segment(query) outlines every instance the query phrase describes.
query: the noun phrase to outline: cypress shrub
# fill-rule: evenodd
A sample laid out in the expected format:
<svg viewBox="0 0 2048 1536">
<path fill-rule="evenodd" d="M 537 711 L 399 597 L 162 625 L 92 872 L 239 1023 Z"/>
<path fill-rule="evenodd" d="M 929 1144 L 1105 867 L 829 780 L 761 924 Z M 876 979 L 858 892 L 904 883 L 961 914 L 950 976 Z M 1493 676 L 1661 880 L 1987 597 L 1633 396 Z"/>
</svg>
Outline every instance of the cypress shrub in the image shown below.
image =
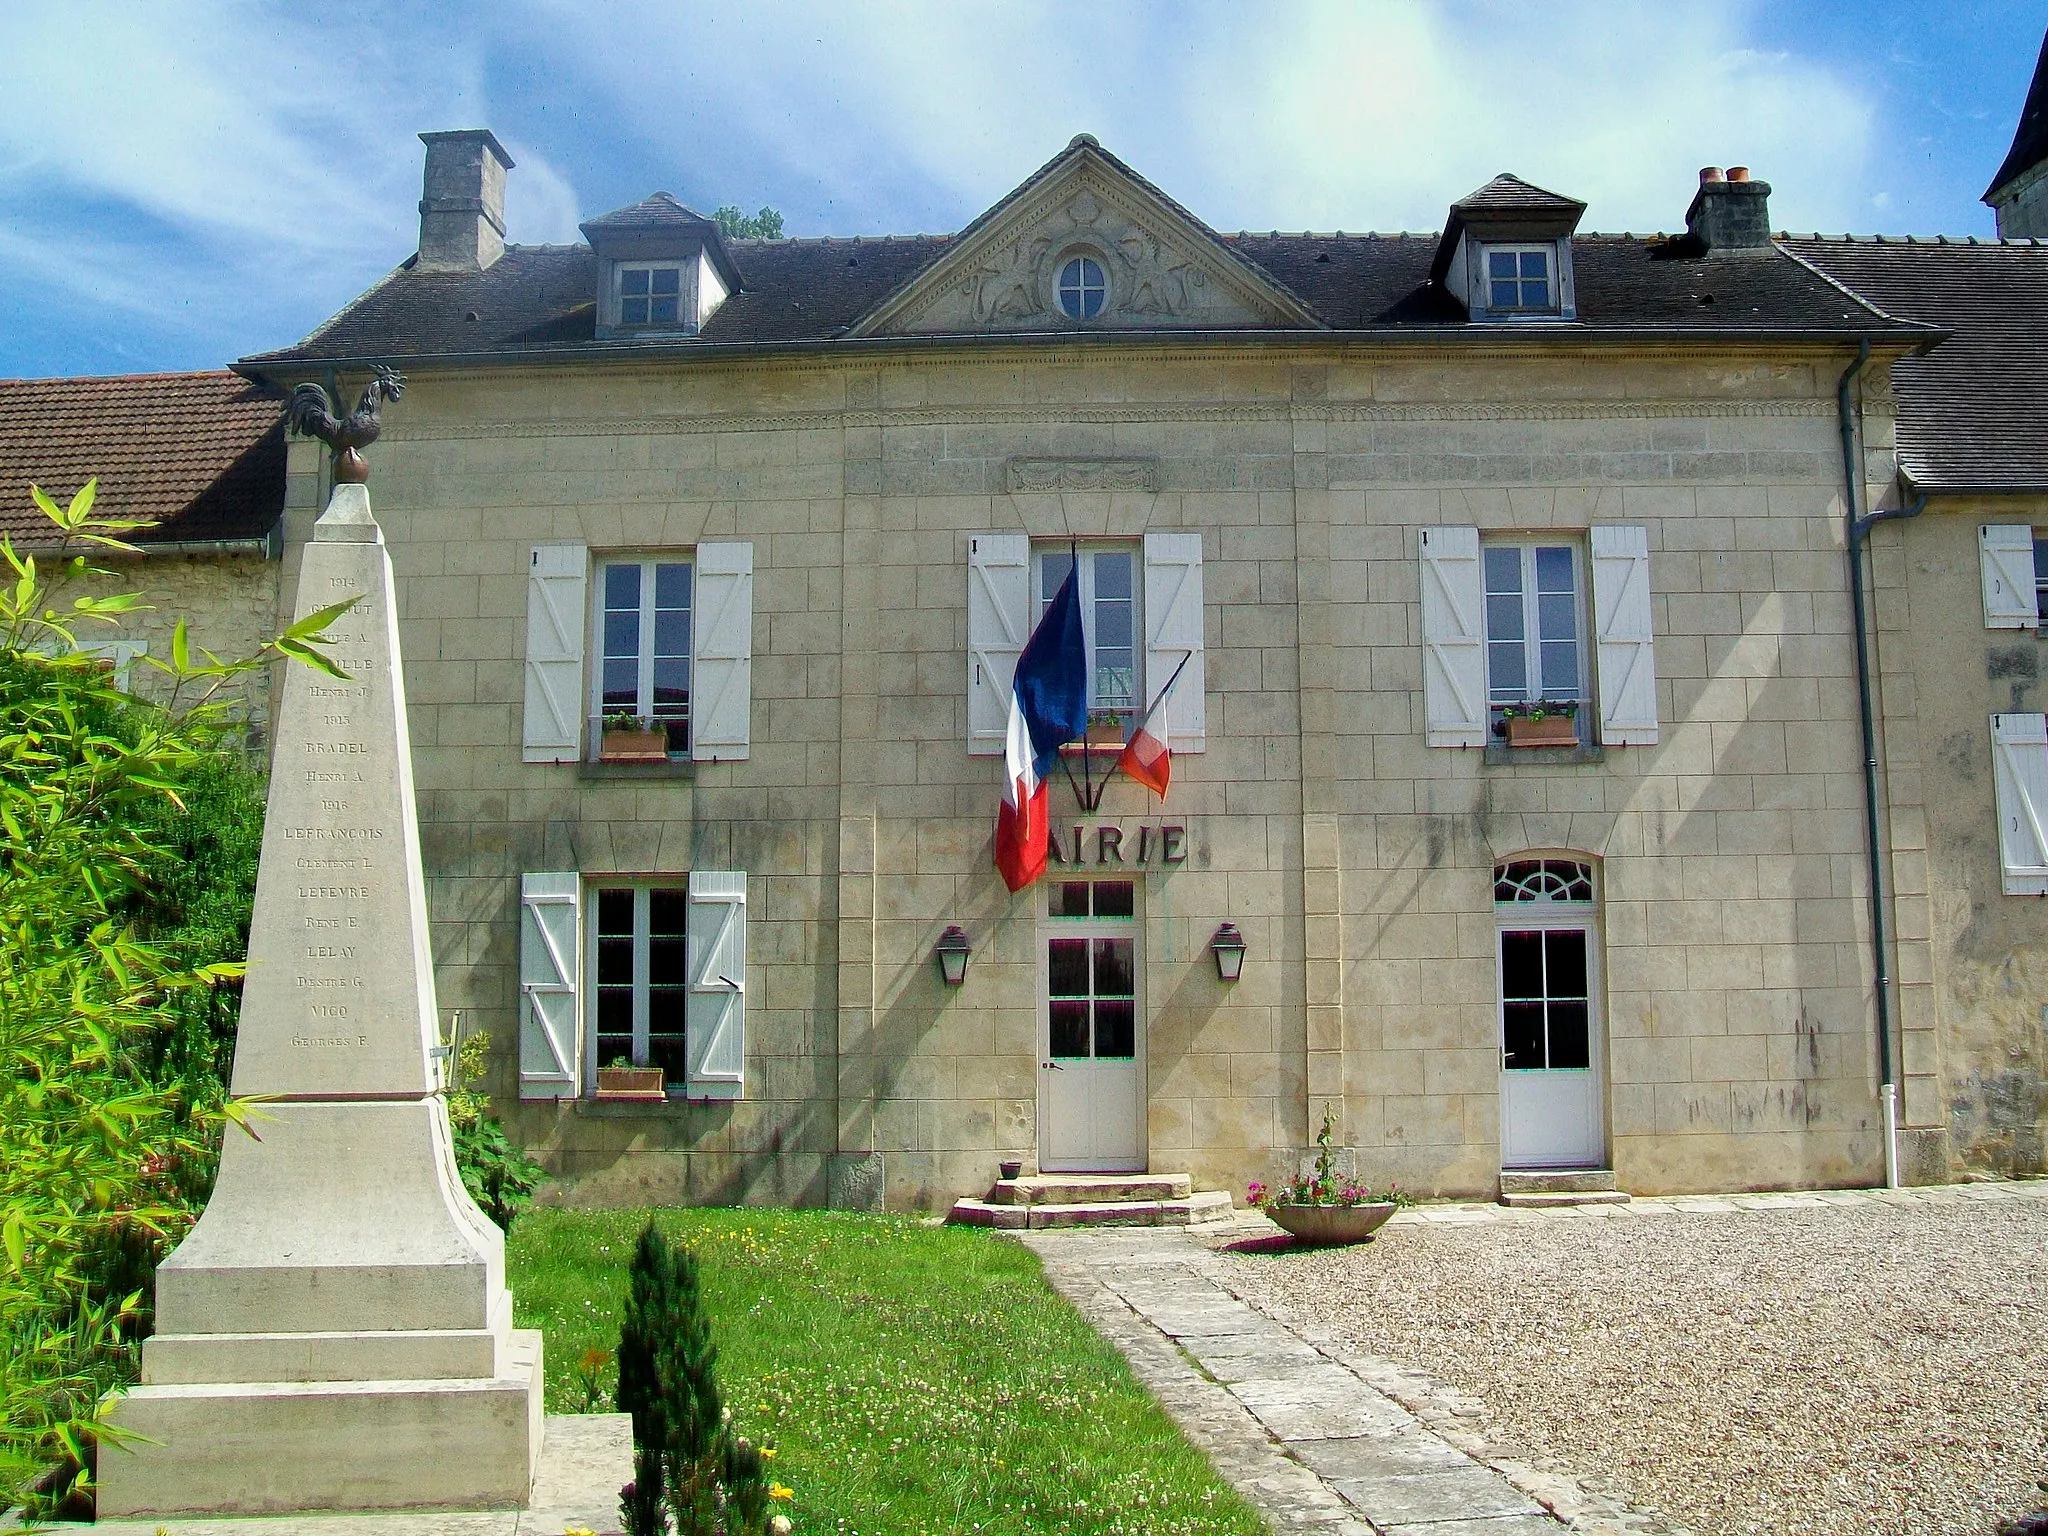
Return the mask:
<svg viewBox="0 0 2048 1536">
<path fill-rule="evenodd" d="M 667 1536 L 671 1519 L 676 1536 L 756 1536 L 782 1524 L 769 1515 L 769 1488 L 762 1451 L 733 1430 L 716 1381 L 717 1350 L 702 1298 L 698 1264 L 688 1250 L 672 1246 L 650 1220 L 637 1242 L 631 1264 L 618 1353 L 617 1408 L 634 1418 L 635 1478 L 621 1492 L 621 1514 L 628 1536 Z"/>
</svg>

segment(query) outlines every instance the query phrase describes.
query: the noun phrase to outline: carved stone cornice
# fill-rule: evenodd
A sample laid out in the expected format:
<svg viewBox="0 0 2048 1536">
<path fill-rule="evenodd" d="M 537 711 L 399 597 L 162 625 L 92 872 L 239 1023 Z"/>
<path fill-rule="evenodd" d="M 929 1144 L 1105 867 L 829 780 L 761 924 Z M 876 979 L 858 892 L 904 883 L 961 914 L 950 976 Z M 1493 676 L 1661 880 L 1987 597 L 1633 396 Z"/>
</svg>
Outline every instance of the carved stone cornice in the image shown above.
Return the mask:
<svg viewBox="0 0 2048 1536">
<path fill-rule="evenodd" d="M 1158 459 L 1136 456 L 1109 458 L 1042 458 L 1010 457 L 1006 463 L 1006 486 L 1010 492 L 1088 491 L 1103 490 L 1130 491 L 1155 491 L 1158 483 Z"/>
<path fill-rule="evenodd" d="M 935 406 L 753 414 L 733 413 L 639 417 L 428 423 L 414 419 L 385 426 L 382 443 L 521 438 L 695 435 L 711 433 L 946 426 L 1131 425 L 1186 422 L 1199 423 L 1429 421 L 1553 421 L 1645 419 L 1832 418 L 1836 409 L 1833 399 L 1700 400 L 1682 398 L 1537 402 L 1291 402 L 1280 400 L 1235 404 L 1210 401 L 1070 404 L 1066 403 Z M 1049 463 L 1124 461 L 1037 460 Z"/>
</svg>

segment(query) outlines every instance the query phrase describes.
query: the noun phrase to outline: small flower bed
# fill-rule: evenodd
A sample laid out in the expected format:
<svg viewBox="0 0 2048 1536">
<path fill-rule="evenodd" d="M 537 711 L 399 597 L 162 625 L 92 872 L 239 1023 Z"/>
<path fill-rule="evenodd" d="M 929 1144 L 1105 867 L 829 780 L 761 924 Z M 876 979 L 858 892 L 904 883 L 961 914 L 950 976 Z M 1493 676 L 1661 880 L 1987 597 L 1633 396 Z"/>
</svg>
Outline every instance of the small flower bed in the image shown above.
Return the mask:
<svg viewBox="0 0 2048 1536">
<path fill-rule="evenodd" d="M 1298 1174 L 1274 1188 L 1254 1180 L 1247 1188 L 1248 1204 L 1262 1211 L 1280 1205 L 1336 1206 L 1348 1207 L 1386 1203 L 1405 1207 L 1415 1202 L 1394 1183 L 1377 1192 L 1367 1185 L 1339 1176 L 1334 1170 L 1334 1154 L 1330 1144 L 1334 1129 L 1334 1115 L 1326 1108 L 1317 1141 L 1318 1152 L 1312 1174 Z"/>
</svg>

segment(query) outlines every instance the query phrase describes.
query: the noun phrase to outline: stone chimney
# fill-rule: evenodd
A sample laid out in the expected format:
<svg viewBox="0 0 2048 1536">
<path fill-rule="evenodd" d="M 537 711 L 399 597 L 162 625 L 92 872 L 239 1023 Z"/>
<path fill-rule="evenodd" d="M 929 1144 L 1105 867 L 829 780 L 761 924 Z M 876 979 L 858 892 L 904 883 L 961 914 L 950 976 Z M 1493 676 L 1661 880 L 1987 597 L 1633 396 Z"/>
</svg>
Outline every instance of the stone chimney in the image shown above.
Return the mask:
<svg viewBox="0 0 2048 1536">
<path fill-rule="evenodd" d="M 1770 184 L 1751 179 L 1747 166 L 1729 167 L 1724 175 L 1720 167 L 1708 166 L 1700 170 L 1700 187 L 1686 214 L 1688 235 L 1708 250 L 1759 250 L 1771 247 L 1768 200 Z"/>
<path fill-rule="evenodd" d="M 426 152 L 417 267 L 423 270 L 476 271 L 490 267 L 504 252 L 504 195 L 506 174 L 515 163 L 488 129 L 420 133 Z"/>
</svg>

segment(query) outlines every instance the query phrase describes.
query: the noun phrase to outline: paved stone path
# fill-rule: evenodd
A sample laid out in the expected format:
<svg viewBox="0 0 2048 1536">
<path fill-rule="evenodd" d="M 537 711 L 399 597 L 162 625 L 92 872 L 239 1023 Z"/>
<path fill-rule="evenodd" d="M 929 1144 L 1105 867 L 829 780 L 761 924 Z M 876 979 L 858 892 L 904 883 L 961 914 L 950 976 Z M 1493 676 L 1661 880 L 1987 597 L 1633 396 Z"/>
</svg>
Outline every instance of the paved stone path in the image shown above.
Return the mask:
<svg viewBox="0 0 2048 1536">
<path fill-rule="evenodd" d="M 1185 1229 L 1102 1228 L 1022 1236 L 1042 1258 L 1049 1279 L 1125 1357 L 1193 1441 L 1278 1531 L 1305 1530 L 1332 1536 L 1553 1536 L 1563 1527 L 1545 1507 L 1494 1469 L 1458 1449 L 1341 1359 L 1250 1308 L 1218 1283 L 1219 1259 Z M 1239 1237 L 1275 1231 L 1262 1217 L 1232 1224 Z"/>
<path fill-rule="evenodd" d="M 1256 1213 L 1242 1213 L 1228 1222 L 1194 1228 L 1096 1228 L 1019 1234 L 1041 1256 L 1049 1279 L 1125 1357 L 1191 1439 L 1278 1531 L 1306 1530 L 1321 1536 L 1554 1536 L 1567 1529 L 1590 1536 L 1684 1536 L 1681 1528 L 1487 1441 L 1480 1407 L 1426 1374 L 1358 1353 L 1336 1337 L 1291 1329 L 1248 1306 L 1229 1290 L 1219 1247 L 1287 1240 Z M 2048 1197 L 2048 1180 L 1911 1189 L 1679 1196 L 1600 1206 L 1514 1210 L 1491 1204 L 1432 1205 L 1400 1211 L 1394 1223 L 1417 1225 L 1651 1220 L 1669 1213 L 1720 1213 L 1821 1206 L 1909 1206 Z"/>
</svg>

